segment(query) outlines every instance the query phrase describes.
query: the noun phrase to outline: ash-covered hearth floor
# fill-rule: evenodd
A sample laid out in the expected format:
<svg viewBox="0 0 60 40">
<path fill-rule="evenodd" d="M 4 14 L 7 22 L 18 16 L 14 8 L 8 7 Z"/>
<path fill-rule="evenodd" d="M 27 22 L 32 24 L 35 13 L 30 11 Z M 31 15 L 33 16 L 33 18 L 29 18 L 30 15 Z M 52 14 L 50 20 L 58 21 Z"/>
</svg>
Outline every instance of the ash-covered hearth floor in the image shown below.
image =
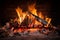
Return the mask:
<svg viewBox="0 0 60 40">
<path fill-rule="evenodd" d="M 17 35 L 10 37 L 1 37 L 0 40 L 60 40 L 60 36 L 56 35 L 47 35 L 41 34 L 39 35 L 22 35 L 24 36 Z"/>
</svg>

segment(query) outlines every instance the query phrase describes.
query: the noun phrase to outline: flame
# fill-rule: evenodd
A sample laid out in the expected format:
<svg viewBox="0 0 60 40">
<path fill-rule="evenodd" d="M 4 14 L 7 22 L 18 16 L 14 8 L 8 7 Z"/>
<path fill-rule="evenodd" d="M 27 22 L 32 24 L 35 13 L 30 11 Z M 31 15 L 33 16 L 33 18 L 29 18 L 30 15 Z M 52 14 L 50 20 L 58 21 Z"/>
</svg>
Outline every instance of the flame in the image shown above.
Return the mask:
<svg viewBox="0 0 60 40">
<path fill-rule="evenodd" d="M 39 11 L 38 16 L 39 17 L 41 18 L 44 19 L 44 16 L 41 11 L 40 13 Z M 35 20 L 35 24 L 37 25 L 41 25 L 42 23 Z"/>
<path fill-rule="evenodd" d="M 18 19 L 21 24 L 24 19 L 26 15 L 25 12 L 22 12 L 22 9 L 18 7 L 16 10 L 17 14 L 19 18 L 20 19 Z"/>
<path fill-rule="evenodd" d="M 39 12 L 38 15 L 40 18 L 44 19 L 44 16 L 42 12 Z"/>
<path fill-rule="evenodd" d="M 50 24 L 51 20 L 52 19 L 47 17 L 45 20 L 49 23 L 45 26 L 45 27 L 49 27 L 47 26 Z"/>
<path fill-rule="evenodd" d="M 32 5 L 28 5 L 28 11 L 29 11 L 33 14 L 37 16 L 37 11 L 35 7 L 35 4 L 30 4 Z"/>
<path fill-rule="evenodd" d="M 38 22 L 35 18 L 34 16 L 30 15 L 26 12 L 22 12 L 22 10 L 19 6 L 16 10 L 17 14 L 19 18 L 18 20 L 19 20 L 21 24 L 25 18 L 25 16 L 29 16 L 28 17 L 32 22 L 33 24 L 37 25 L 41 25 L 41 22 Z M 49 25 L 51 21 L 51 18 L 48 18 L 44 16 L 42 12 L 38 12 L 38 15 L 37 13 L 37 9 L 35 8 L 35 4 L 30 4 L 32 5 L 28 5 L 28 11 L 29 11 L 33 14 L 43 19 L 44 20 L 45 20 L 49 23 L 46 25 Z"/>
<path fill-rule="evenodd" d="M 29 11 L 33 14 L 37 16 L 38 16 L 37 13 L 37 11 L 35 7 L 35 4 L 32 4 L 28 6 L 28 11 Z M 31 18 L 30 18 L 32 21 L 35 25 L 39 24 L 34 17 L 34 16 L 31 15 Z M 32 19 L 33 19 L 34 20 L 32 20 Z"/>
<path fill-rule="evenodd" d="M 28 12 L 22 12 L 22 10 L 19 6 L 16 10 L 17 14 L 19 18 L 18 20 L 21 24 L 27 15 L 29 20 L 30 18 L 30 22 L 31 21 L 33 22 L 28 26 L 31 27 L 32 27 L 33 23 L 35 25 L 42 25 L 42 23 L 37 21 L 34 16 L 31 16 L 33 15 L 26 13 Z M 29 11 L 33 14 L 39 17 L 48 22 L 48 24 L 44 27 L 48 27 L 49 23 L 50 25 L 51 19 L 51 18 L 46 17 L 42 14 L 44 13 L 40 11 L 40 13 L 39 11 L 37 15 L 37 9 L 35 8 L 35 4 L 30 4 L 32 5 L 28 5 L 28 11 Z M 32 32 L 33 32 L 39 29 L 37 28 L 30 28 L 32 29 L 27 29 Z M 18 32 L 22 32 L 22 29 L 19 29 Z"/>
</svg>

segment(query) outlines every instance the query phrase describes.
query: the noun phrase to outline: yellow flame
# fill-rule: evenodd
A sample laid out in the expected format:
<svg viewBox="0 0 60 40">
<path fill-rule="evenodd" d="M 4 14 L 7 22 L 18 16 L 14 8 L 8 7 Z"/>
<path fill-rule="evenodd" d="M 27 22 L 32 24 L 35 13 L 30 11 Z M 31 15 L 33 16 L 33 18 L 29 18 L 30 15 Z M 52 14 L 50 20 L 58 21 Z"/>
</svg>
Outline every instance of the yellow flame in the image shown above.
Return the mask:
<svg viewBox="0 0 60 40">
<path fill-rule="evenodd" d="M 47 28 L 50 23 L 51 22 L 51 18 L 47 18 L 45 19 L 48 23 L 46 26 Z"/>
<path fill-rule="evenodd" d="M 16 10 L 17 14 L 19 18 L 20 23 L 23 21 L 26 15 L 25 12 L 22 12 L 22 9 L 18 7 Z"/>
<path fill-rule="evenodd" d="M 32 5 L 28 5 L 28 11 L 29 11 L 33 14 L 37 16 L 38 16 L 37 13 L 37 11 L 35 7 L 35 4 L 30 4 Z M 33 17 L 35 16 L 30 15 L 30 18 L 35 25 L 37 22 L 35 18 Z"/>
<path fill-rule="evenodd" d="M 38 22 L 35 18 L 34 16 L 30 15 L 26 12 L 22 12 L 22 10 L 19 6 L 16 10 L 17 14 L 19 18 L 20 23 L 22 23 L 26 16 L 28 16 L 28 19 L 32 20 L 32 23 L 36 25 L 40 25 L 41 23 L 42 22 Z M 51 20 L 51 18 L 45 17 L 43 14 L 43 12 L 38 12 L 38 15 L 37 13 L 37 9 L 35 8 L 35 4 L 30 4 L 32 5 L 28 5 L 28 11 L 29 11 L 33 14 L 39 17 L 48 22 L 47 26 L 50 24 Z"/>
</svg>

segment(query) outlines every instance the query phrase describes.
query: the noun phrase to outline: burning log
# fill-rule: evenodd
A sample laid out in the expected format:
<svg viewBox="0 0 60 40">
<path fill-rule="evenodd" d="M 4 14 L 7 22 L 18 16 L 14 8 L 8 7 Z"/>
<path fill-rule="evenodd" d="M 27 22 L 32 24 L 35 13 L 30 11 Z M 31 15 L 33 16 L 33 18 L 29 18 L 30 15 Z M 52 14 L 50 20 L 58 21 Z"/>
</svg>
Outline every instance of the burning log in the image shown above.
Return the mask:
<svg viewBox="0 0 60 40">
<path fill-rule="evenodd" d="M 35 15 L 28 11 L 29 14 L 33 15 L 36 19 L 37 21 L 41 22 L 46 25 L 47 23 L 48 25 L 48 22 L 42 19 Z"/>
</svg>

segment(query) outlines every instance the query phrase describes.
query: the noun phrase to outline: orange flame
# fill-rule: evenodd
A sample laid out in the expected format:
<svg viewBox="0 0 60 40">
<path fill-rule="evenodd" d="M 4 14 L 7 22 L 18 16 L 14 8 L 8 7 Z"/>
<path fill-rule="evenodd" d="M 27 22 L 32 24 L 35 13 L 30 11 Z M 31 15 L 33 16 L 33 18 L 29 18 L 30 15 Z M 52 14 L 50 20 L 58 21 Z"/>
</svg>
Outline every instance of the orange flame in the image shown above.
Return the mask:
<svg viewBox="0 0 60 40">
<path fill-rule="evenodd" d="M 39 12 L 38 15 L 40 18 L 44 19 L 44 16 L 42 12 Z"/>
<path fill-rule="evenodd" d="M 51 18 L 47 18 L 45 19 L 48 23 L 45 27 L 48 27 L 49 23 L 50 24 L 51 20 Z"/>
<path fill-rule="evenodd" d="M 28 16 L 29 19 L 33 21 L 31 22 L 36 25 L 40 25 L 41 23 L 37 21 L 34 17 L 34 16 L 27 14 L 27 12 L 22 12 L 22 9 L 18 7 L 16 10 L 17 14 L 19 18 L 18 20 L 19 20 L 21 24 L 22 22 L 25 18 L 25 16 Z M 51 21 L 51 18 L 48 18 L 44 16 L 42 12 L 39 12 L 37 15 L 37 10 L 35 8 L 35 4 L 31 5 L 28 6 L 28 11 L 29 11 L 33 14 L 40 17 L 41 18 L 47 21 L 49 23 L 46 25 L 49 25 Z"/>
<path fill-rule="evenodd" d="M 29 11 L 33 14 L 37 16 L 37 11 L 35 7 L 35 4 L 32 4 L 28 6 L 28 11 Z"/>
<path fill-rule="evenodd" d="M 27 15 L 28 17 L 28 19 L 32 20 L 32 24 L 39 25 L 43 24 L 42 23 L 37 21 L 34 16 L 27 14 L 27 12 L 22 12 L 22 9 L 18 7 L 16 10 L 17 14 L 19 18 L 20 19 L 18 19 L 21 24 Z M 37 15 L 37 9 L 35 8 L 35 4 L 30 5 L 28 7 L 28 11 L 29 11 L 33 14 L 43 19 L 48 22 L 48 24 L 44 27 L 48 27 L 49 23 L 50 24 L 51 20 L 51 18 L 45 17 L 42 12 L 39 12 Z M 33 29 L 28 29 L 33 32 L 34 31 L 39 30 L 36 28 L 37 29 L 31 28 Z M 19 29 L 20 32 L 23 30 Z"/>
<path fill-rule="evenodd" d="M 41 11 L 40 13 L 39 11 L 38 16 L 39 17 L 41 18 L 44 19 L 44 17 Z M 36 26 L 37 25 L 41 25 L 41 22 L 35 21 Z"/>
<path fill-rule="evenodd" d="M 22 9 L 18 7 L 16 10 L 17 14 L 19 18 L 19 21 L 21 24 L 24 19 L 26 15 L 25 12 L 22 12 Z"/>
</svg>

